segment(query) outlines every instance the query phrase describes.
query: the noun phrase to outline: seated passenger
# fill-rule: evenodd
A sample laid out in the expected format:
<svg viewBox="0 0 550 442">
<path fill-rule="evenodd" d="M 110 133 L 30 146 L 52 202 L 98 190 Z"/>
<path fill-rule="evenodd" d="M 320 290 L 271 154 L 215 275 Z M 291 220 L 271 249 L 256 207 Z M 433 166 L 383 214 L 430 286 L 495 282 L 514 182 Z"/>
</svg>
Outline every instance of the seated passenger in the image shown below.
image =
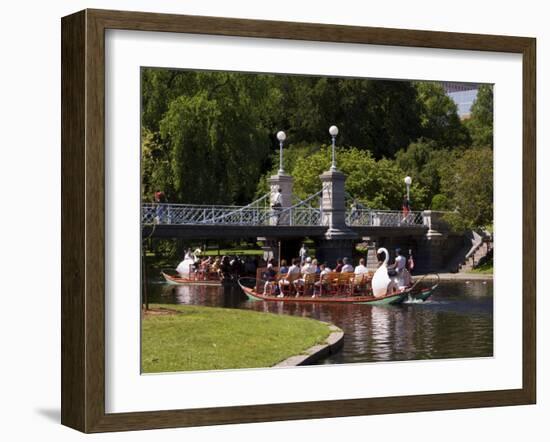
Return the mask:
<svg viewBox="0 0 550 442">
<path fill-rule="evenodd" d="M 351 265 L 349 258 L 345 257 L 343 260 L 343 266 L 341 270 L 342 273 L 352 273 L 354 272 L 354 268 L 353 265 Z"/>
<path fill-rule="evenodd" d="M 295 280 L 294 284 L 297 289 L 297 295 L 298 297 L 299 288 L 305 284 L 306 280 L 306 275 L 315 274 L 317 267 L 317 260 L 312 260 L 311 257 L 307 257 L 305 263 L 301 269 L 301 277 Z"/>
<path fill-rule="evenodd" d="M 298 277 L 300 274 L 300 258 L 294 258 L 290 267 L 286 275 L 279 280 L 279 286 L 280 292 L 279 297 L 282 297 L 286 288 L 289 288 L 292 279 Z"/>
<path fill-rule="evenodd" d="M 396 270 L 396 281 L 399 287 L 404 288 L 402 287 L 406 287 L 411 284 L 411 279 L 410 274 L 406 268 L 407 264 L 407 260 L 404 254 L 400 248 L 396 248 L 396 255 L 395 262 L 392 267 Z"/>
<path fill-rule="evenodd" d="M 288 273 L 289 269 L 287 263 L 287 261 L 283 259 L 280 264 L 279 273 L 280 275 L 284 275 Z"/>
<path fill-rule="evenodd" d="M 263 279 L 265 279 L 264 292 L 264 294 L 268 294 L 272 291 L 270 286 L 274 286 L 276 279 L 276 274 L 277 274 L 274 268 L 272 263 L 268 263 L 267 269 L 262 276 Z"/>
<path fill-rule="evenodd" d="M 312 264 L 313 269 L 315 274 L 320 274 L 321 272 L 320 265 L 319 267 L 318 261 L 317 259 L 313 259 L 311 264 Z"/>
<path fill-rule="evenodd" d="M 316 269 L 316 266 L 314 266 L 312 261 L 311 257 L 307 257 L 305 261 L 305 264 L 302 266 L 301 271 L 302 275 L 310 273 L 315 273 Z"/>
<path fill-rule="evenodd" d="M 317 291 L 320 295 L 327 291 L 328 287 L 328 283 L 325 278 L 325 276 L 333 272 L 331 270 L 327 265 L 327 263 L 322 263 L 319 267 L 320 272 L 319 273 L 320 276 L 318 281 L 315 282 L 315 286 L 317 290 Z M 313 297 L 317 296 L 314 293 Z"/>
<path fill-rule="evenodd" d="M 362 257 L 359 261 L 359 265 L 355 268 L 354 272 L 356 275 L 369 273 L 368 272 L 368 270 L 366 266 L 365 265 L 365 259 L 363 258 Z"/>
</svg>

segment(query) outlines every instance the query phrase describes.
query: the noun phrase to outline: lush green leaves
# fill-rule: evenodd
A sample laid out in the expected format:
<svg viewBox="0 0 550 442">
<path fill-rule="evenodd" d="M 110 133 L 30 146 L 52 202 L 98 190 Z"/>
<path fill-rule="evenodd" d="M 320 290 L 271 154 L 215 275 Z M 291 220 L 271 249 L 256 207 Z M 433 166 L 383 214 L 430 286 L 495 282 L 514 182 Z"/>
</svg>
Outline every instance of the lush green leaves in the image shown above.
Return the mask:
<svg viewBox="0 0 550 442">
<path fill-rule="evenodd" d="M 420 104 L 417 100 L 416 90 L 410 82 L 371 80 L 340 80 L 339 103 L 339 112 L 335 121 L 341 131 L 339 138 L 339 144 L 346 146 L 355 146 L 360 149 L 369 149 L 375 158 L 388 157 L 393 157 L 396 151 L 410 143 L 422 135 L 419 116 Z"/>
<path fill-rule="evenodd" d="M 337 168 L 347 175 L 346 182 L 346 190 L 349 198 L 357 198 L 359 202 L 368 207 L 382 209 L 400 209 L 405 191 L 404 179 L 405 173 L 394 161 L 386 159 L 376 160 L 370 152 L 358 149 L 354 147 L 342 148 L 338 147 L 337 152 Z M 306 156 L 299 156 L 288 171 L 294 178 L 294 193 L 300 198 L 304 198 L 321 190 L 321 182 L 319 176 L 331 166 L 331 146 L 323 145 L 314 152 Z M 412 205 L 418 208 L 425 207 L 426 190 L 417 183 L 413 183 L 411 190 Z M 294 156 L 294 146 L 287 150 Z M 295 149 L 301 152 L 302 146 Z"/>
<path fill-rule="evenodd" d="M 467 150 L 453 161 L 446 164 L 441 173 L 441 186 L 443 193 L 448 197 L 450 208 L 459 212 L 467 227 L 474 228 L 492 224 L 493 220 L 493 157 L 491 148 L 476 148 Z"/>
<path fill-rule="evenodd" d="M 142 131 L 142 155 L 141 159 L 142 175 L 142 200 L 151 202 L 154 192 L 163 190 L 169 201 L 176 201 L 176 196 L 171 164 L 170 150 L 164 145 L 158 142 L 154 134 L 145 128 Z"/>
<path fill-rule="evenodd" d="M 396 156 L 396 164 L 403 170 L 405 174 L 411 177 L 414 183 L 416 183 L 425 190 L 425 208 L 430 207 L 430 203 L 435 196 L 441 192 L 440 185 L 442 168 L 450 161 L 453 161 L 460 149 L 440 149 L 434 140 L 421 139 L 411 145 L 406 149 L 399 151 Z M 434 211 L 435 207 L 431 206 Z"/>
<path fill-rule="evenodd" d="M 417 101 L 416 91 L 410 82 L 339 78 L 292 76 L 273 77 L 273 84 L 280 90 L 282 97 L 280 118 L 272 118 L 273 127 L 284 128 L 293 144 L 310 143 L 322 144 L 331 141 L 327 130 L 333 124 L 339 126 L 338 144 L 346 146 L 357 146 L 361 149 L 369 149 L 375 157 L 392 156 L 400 148 L 404 147 L 421 135 L 420 121 L 418 116 L 420 107 Z"/>
<path fill-rule="evenodd" d="M 467 126 L 471 134 L 474 145 L 478 147 L 493 147 L 493 89 L 491 85 L 481 85 L 471 111 L 471 117 L 467 122 Z"/>
<path fill-rule="evenodd" d="M 447 147 L 467 146 L 471 144 L 470 136 L 466 128 L 462 124 L 457 113 L 457 106 L 452 99 L 447 96 L 440 84 L 431 82 L 415 82 L 421 109 L 420 117 L 422 130 L 422 135 L 426 138 L 432 140 L 440 147 Z"/>
<path fill-rule="evenodd" d="M 330 136 L 327 128 L 333 124 L 339 126 L 337 160 L 338 168 L 347 174 L 346 189 L 349 195 L 374 208 L 400 209 L 405 190 L 404 176 L 412 176 L 411 200 L 413 209 L 456 210 L 469 227 L 490 223 L 492 218 L 492 152 L 493 102 L 491 86 L 481 86 L 469 120 L 464 124 L 457 115 L 457 107 L 438 83 L 299 76 L 285 76 L 221 72 L 202 72 L 146 68 L 142 72 L 142 192 L 144 200 L 150 200 L 155 190 L 163 190 L 171 202 L 245 204 L 268 190 L 267 178 L 279 169 L 277 131 L 284 130 L 287 134 L 284 156 L 284 169 L 293 176 L 296 196 L 303 198 L 317 192 L 321 186 L 319 175 L 330 167 Z"/>
<path fill-rule="evenodd" d="M 150 184 L 163 189 L 172 201 L 192 203 L 244 203 L 251 200 L 269 152 L 269 134 L 262 122 L 270 113 L 280 98 L 270 85 L 267 77 L 237 75 L 229 73 L 190 73 L 190 84 L 178 88 L 180 95 L 170 100 L 162 87 L 156 91 L 169 102 L 163 113 L 157 105 L 157 94 L 149 93 L 144 108 L 144 124 L 156 112 L 160 112 L 156 136 L 144 138 L 144 147 L 154 141 L 160 146 L 163 172 L 160 176 L 144 177 L 143 193 L 150 195 L 154 190 Z M 144 172 L 154 170 L 158 164 L 147 164 L 148 157 L 144 154 Z M 154 75 L 148 86 L 143 89 L 155 90 L 155 82 L 163 83 Z M 167 161 L 170 173 L 165 174 Z M 155 124 L 149 123 L 150 128 L 154 128 Z"/>
</svg>

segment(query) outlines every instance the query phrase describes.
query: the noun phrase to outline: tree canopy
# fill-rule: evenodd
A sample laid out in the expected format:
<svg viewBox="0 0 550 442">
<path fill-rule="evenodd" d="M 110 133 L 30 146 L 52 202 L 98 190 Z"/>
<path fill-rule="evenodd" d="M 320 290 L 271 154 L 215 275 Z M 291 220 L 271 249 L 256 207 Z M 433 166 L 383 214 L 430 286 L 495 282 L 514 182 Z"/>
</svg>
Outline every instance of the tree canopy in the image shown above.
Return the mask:
<svg viewBox="0 0 550 442">
<path fill-rule="evenodd" d="M 376 160 L 370 151 L 362 150 L 355 147 L 337 147 L 337 166 L 339 170 L 346 174 L 346 189 L 348 200 L 355 199 L 366 207 L 381 209 L 400 209 L 403 201 L 404 191 L 403 180 L 405 173 L 396 162 L 385 158 Z M 296 160 L 288 163 L 285 170 L 294 178 L 294 193 L 298 198 L 303 199 L 319 191 L 321 187 L 320 175 L 331 167 L 331 146 L 323 145 L 311 151 L 309 146 L 290 147 L 287 152 Z M 418 209 L 425 207 L 426 201 L 426 192 L 424 187 L 417 182 L 413 182 L 411 189 L 411 198 L 413 206 Z M 262 184 L 258 194 L 264 194 L 267 190 L 267 184 Z M 275 167 L 265 176 L 276 173 Z M 306 156 L 300 154 L 310 151 Z M 268 182 L 262 179 L 261 183 Z"/>
<path fill-rule="evenodd" d="M 169 199 L 191 203 L 243 203 L 249 201 L 254 194 L 257 181 L 261 175 L 270 147 L 269 131 L 263 122 L 280 98 L 265 76 L 245 76 L 226 73 L 190 73 L 191 83 L 180 87 L 180 93 L 168 100 L 168 105 L 164 108 L 158 101 L 159 96 L 168 94 L 164 84 L 171 81 L 182 84 L 176 77 L 165 78 L 163 71 L 144 77 L 151 83 L 159 81 L 164 87 L 143 87 L 150 92 L 147 99 L 144 93 L 143 118 L 143 144 L 148 147 L 154 142 L 157 152 L 156 157 L 151 159 L 155 164 L 144 170 L 151 170 L 159 167 L 165 172 L 152 175 L 143 184 L 144 196 L 151 193 L 155 187 L 164 189 Z M 153 132 L 158 124 L 158 132 Z"/>
<path fill-rule="evenodd" d="M 479 147 L 493 147 L 493 88 L 489 85 L 481 85 L 478 91 L 477 97 L 471 109 L 471 117 L 467 122 L 467 127 L 471 134 L 474 146 Z"/>
<path fill-rule="evenodd" d="M 303 198 L 320 189 L 319 175 L 330 166 L 329 126 L 337 124 L 338 167 L 347 174 L 346 191 L 369 207 L 381 209 L 400 209 L 404 191 L 403 177 L 409 174 L 413 180 L 411 191 L 412 209 L 431 209 L 460 210 L 469 226 L 490 223 L 492 218 L 492 174 L 488 174 L 488 165 L 492 166 L 492 85 L 481 85 L 469 119 L 464 122 L 458 117 L 456 104 L 447 96 L 440 83 L 360 79 L 353 78 L 173 70 L 156 68 L 143 68 L 142 76 L 142 198 L 150 201 L 155 190 L 163 190 L 171 202 L 206 204 L 246 204 L 267 190 L 266 178 L 278 169 L 278 141 L 275 135 L 280 129 L 286 132 L 284 159 L 285 170 L 294 176 L 296 195 Z"/>
<path fill-rule="evenodd" d="M 469 146 L 471 143 L 469 132 L 461 122 L 457 112 L 457 106 L 453 100 L 445 94 L 443 87 L 440 84 L 432 82 L 417 82 L 415 83 L 421 108 L 420 113 L 420 118 L 423 137 L 434 141 L 438 147 L 446 147 Z"/>
<path fill-rule="evenodd" d="M 441 181 L 441 192 L 448 197 L 447 209 L 458 211 L 462 216 L 465 227 L 472 228 L 492 224 L 493 220 L 493 156 L 490 147 L 468 149 L 456 157 L 454 161 L 449 162 L 442 166 Z"/>
</svg>

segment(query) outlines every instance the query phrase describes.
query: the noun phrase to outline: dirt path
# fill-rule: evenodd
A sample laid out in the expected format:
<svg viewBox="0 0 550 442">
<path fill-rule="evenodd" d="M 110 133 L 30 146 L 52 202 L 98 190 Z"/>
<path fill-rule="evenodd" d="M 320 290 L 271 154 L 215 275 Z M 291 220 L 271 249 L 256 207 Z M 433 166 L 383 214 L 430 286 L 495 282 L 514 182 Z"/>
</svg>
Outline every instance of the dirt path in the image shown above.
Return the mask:
<svg viewBox="0 0 550 442">
<path fill-rule="evenodd" d="M 451 281 L 452 280 L 493 280 L 493 274 L 469 273 L 438 273 L 441 280 Z M 424 280 L 434 280 L 438 278 L 435 275 L 428 274 Z M 424 275 L 417 275 L 413 275 L 413 279 L 419 279 Z"/>
</svg>

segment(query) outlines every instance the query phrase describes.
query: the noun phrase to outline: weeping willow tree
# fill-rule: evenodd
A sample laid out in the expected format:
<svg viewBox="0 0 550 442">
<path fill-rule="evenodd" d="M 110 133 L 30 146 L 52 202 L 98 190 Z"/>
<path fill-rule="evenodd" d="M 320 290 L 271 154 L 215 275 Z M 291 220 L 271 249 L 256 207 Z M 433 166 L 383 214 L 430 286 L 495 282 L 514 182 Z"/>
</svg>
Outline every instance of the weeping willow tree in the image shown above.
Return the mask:
<svg viewBox="0 0 550 442">
<path fill-rule="evenodd" d="M 173 97 L 165 97 L 169 102 L 165 109 L 150 103 L 145 108 L 143 117 L 151 120 L 149 127 L 144 123 L 142 140 L 143 162 L 143 191 L 145 199 L 156 190 L 163 190 L 171 201 L 194 203 L 230 204 L 247 202 L 252 198 L 271 145 L 264 114 L 270 111 L 277 99 L 268 77 L 226 73 L 193 73 L 191 83 L 195 86 L 183 89 Z M 154 113 L 159 112 L 158 132 L 151 132 L 155 129 L 154 120 L 147 112 Z M 149 100 L 156 103 L 159 97 Z"/>
</svg>

